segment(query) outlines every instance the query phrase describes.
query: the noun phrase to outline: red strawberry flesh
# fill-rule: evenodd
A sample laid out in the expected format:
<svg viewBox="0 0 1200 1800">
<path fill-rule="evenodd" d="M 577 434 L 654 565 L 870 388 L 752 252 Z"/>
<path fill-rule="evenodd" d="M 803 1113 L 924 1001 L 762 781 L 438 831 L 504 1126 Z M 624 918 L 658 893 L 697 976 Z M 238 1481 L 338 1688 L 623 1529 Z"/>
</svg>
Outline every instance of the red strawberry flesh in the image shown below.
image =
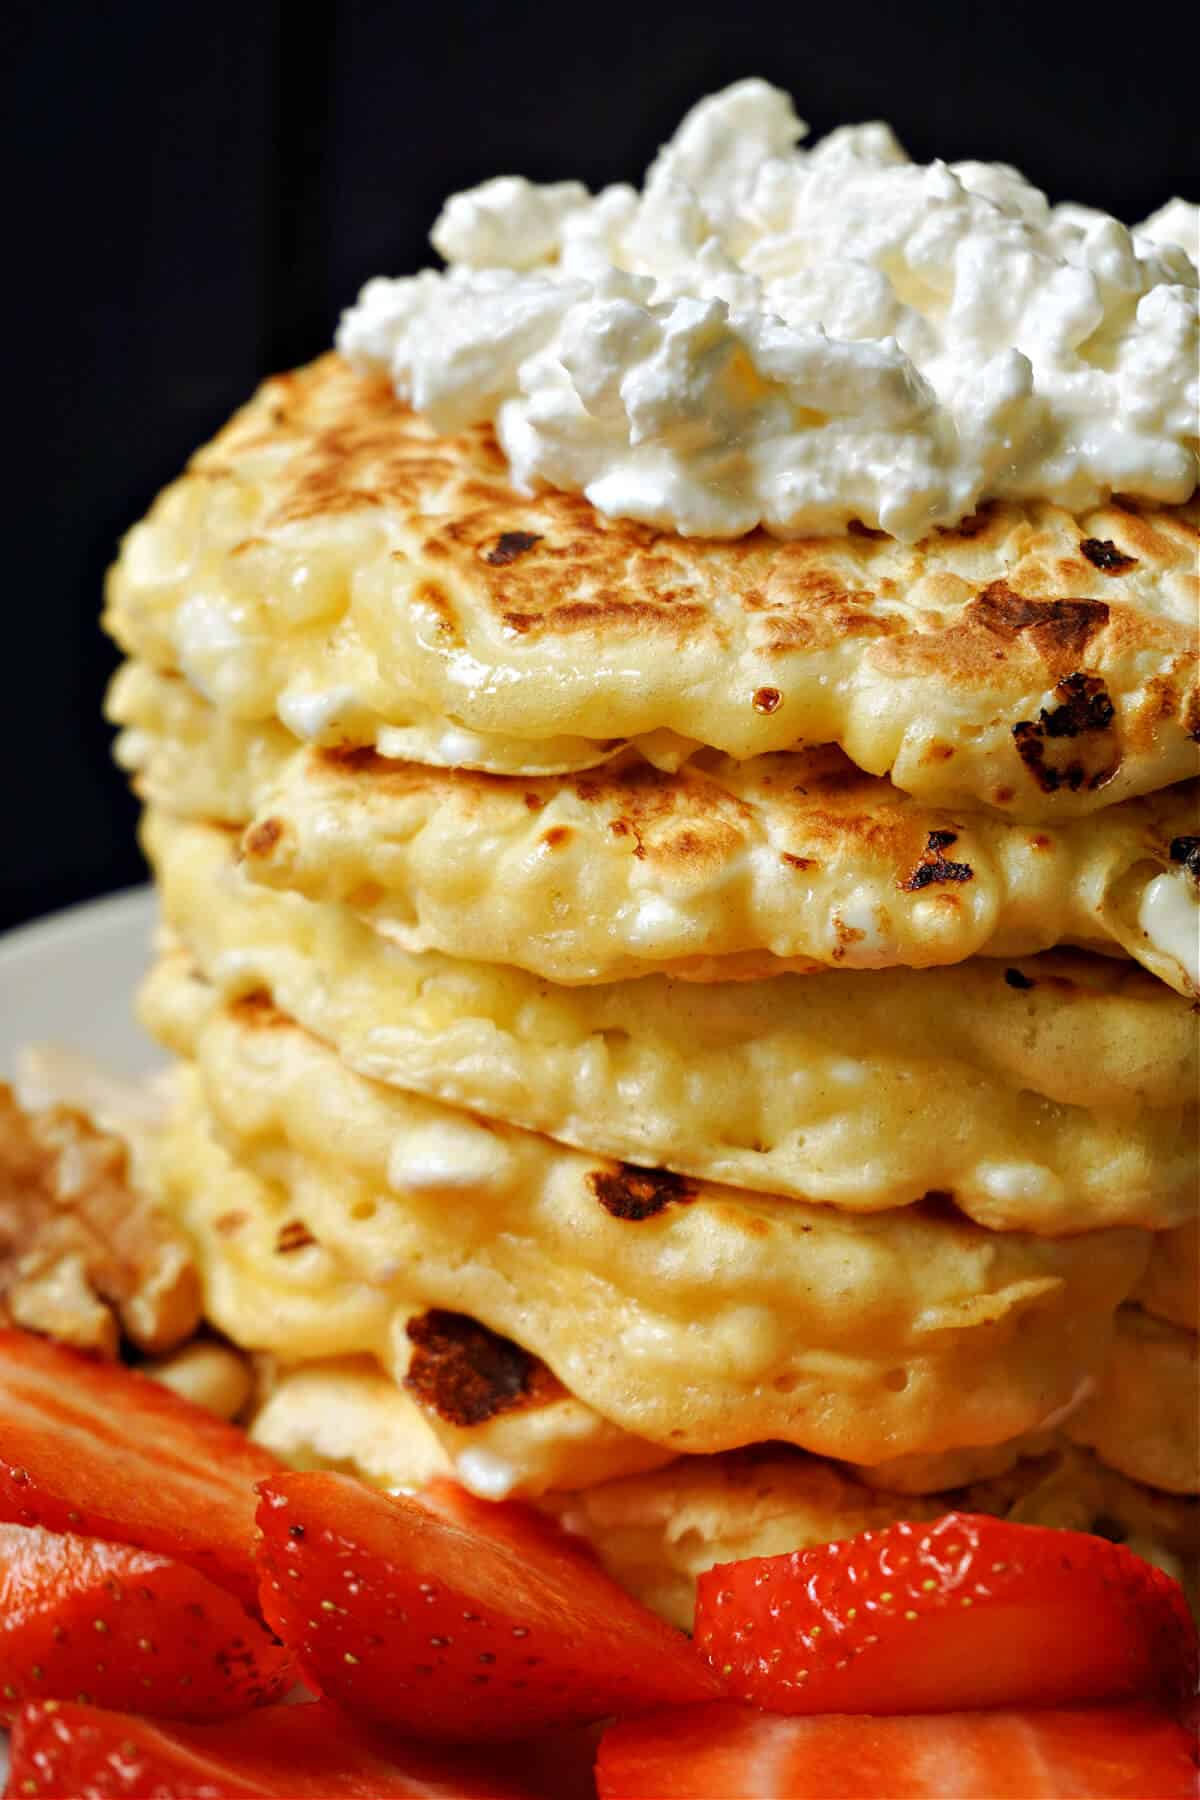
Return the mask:
<svg viewBox="0 0 1200 1800">
<path fill-rule="evenodd" d="M 0 1330 L 0 1519 L 133 1545 L 184 1561 L 254 1605 L 257 1587 L 254 1559 L 254 1483 L 280 1469 L 278 1460 L 252 1443 L 245 1433 L 173 1394 L 167 1388 L 118 1365 L 101 1363 L 21 1331 Z"/>
<path fill-rule="evenodd" d="M 1195 1735 L 1165 1709 L 1145 1702 L 1119 1706 L 879 1717 L 832 1715 L 804 1718 L 775 1717 L 735 1705 L 695 1707 L 625 1722 L 604 1735 L 599 1754 L 596 1779 L 600 1800 L 824 1800 L 1061 1800 L 1194 1800 L 1199 1790 Z"/>
<path fill-rule="evenodd" d="M 720 1689 L 685 1638 L 632 1600 L 569 1540 L 524 1506 L 481 1504 L 476 1527 L 455 1523 L 410 1499 L 388 1497 L 343 1476 L 298 1472 L 265 1482 L 259 1517 L 263 1533 L 264 1610 L 314 1687 L 353 1713 L 429 1738 L 505 1740 L 607 1716 L 714 1697 Z"/>
<path fill-rule="evenodd" d="M 127 1546 L 0 1523 L 0 1720 L 10 1720 L 23 1700 L 69 1698 L 178 1718 L 212 1718 L 232 1715 L 276 1697 L 289 1680 L 287 1655 L 246 1613 L 237 1599 L 183 1564 Z"/>
<path fill-rule="evenodd" d="M 539 1800 L 538 1788 L 493 1772 L 484 1759 L 390 1741 L 323 1704 L 270 1707 L 228 1722 L 204 1725 L 157 1722 L 72 1704 L 38 1703 L 24 1708 L 14 1734 L 8 1795 L 25 1800 L 33 1796 L 154 1796 L 161 1800 L 220 1800 L 224 1797 L 285 1796 L 290 1800 L 359 1796 L 363 1800 L 389 1800 L 393 1796 L 441 1800 Z"/>
<path fill-rule="evenodd" d="M 720 1566 L 700 1578 L 696 1640 L 733 1695 L 778 1712 L 906 1713 L 996 1706 L 1057 1705 L 1152 1696 L 1181 1700 L 1194 1690 L 1197 1673 L 1197 1634 L 1181 1590 L 1169 1578 L 1122 1547 L 1088 1535 L 952 1513 L 932 1523 L 903 1523 L 811 1550 Z"/>
</svg>

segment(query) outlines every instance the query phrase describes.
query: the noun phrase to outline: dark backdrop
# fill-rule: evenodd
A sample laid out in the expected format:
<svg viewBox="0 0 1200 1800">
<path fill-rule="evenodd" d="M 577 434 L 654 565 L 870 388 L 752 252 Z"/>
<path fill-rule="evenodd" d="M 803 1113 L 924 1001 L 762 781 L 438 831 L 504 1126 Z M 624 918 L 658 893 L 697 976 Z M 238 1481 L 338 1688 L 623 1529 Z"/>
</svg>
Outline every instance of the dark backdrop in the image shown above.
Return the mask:
<svg viewBox="0 0 1200 1800">
<path fill-rule="evenodd" d="M 1014 160 L 1046 190 L 1138 219 L 1173 192 L 1194 187 L 1195 30 L 1186 7 L 1103 10 L 1078 5 L 867 0 L 781 7 L 754 0 L 447 5 L 320 0 L 75 0 L 9 3 L 0 22 L 5 147 L 5 393 L 16 396 L 8 422 L 2 562 L 0 927 L 140 878 L 131 805 L 111 764 L 98 701 L 114 658 L 95 625 L 103 573 L 121 532 L 263 374 L 307 358 L 328 345 L 338 312 L 369 274 L 413 269 L 428 257 L 424 236 L 446 193 L 500 171 L 601 183 L 637 176 L 690 102 L 733 78 L 758 72 L 791 89 L 814 129 L 879 115 L 891 120 L 913 154 Z"/>
</svg>

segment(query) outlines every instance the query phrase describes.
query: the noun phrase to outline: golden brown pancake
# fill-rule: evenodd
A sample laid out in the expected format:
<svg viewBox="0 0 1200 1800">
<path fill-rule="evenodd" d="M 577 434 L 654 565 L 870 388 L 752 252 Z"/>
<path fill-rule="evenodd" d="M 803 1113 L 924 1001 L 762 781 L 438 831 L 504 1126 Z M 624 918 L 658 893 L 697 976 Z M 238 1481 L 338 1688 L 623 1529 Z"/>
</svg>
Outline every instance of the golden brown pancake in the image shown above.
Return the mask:
<svg viewBox="0 0 1200 1800">
<path fill-rule="evenodd" d="M 532 745 L 573 737 L 607 755 L 613 740 L 666 730 L 741 758 L 805 743 L 836 743 L 860 766 L 937 805 L 982 804 L 1033 822 L 1075 816 L 1193 775 L 1200 766 L 1195 617 L 1199 501 L 1169 509 L 1114 503 L 1077 518 L 1049 504 L 997 505 L 912 547 L 871 532 L 787 543 L 757 533 L 731 543 L 688 539 L 598 514 L 580 496 L 515 494 L 488 427 L 445 439 L 400 404 L 385 382 L 359 376 L 334 355 L 265 384 L 130 533 L 109 587 L 108 623 L 122 645 L 156 668 L 180 670 L 221 709 L 248 719 L 274 716 L 326 746 L 383 745 L 381 732 L 420 719 Z"/>
<path fill-rule="evenodd" d="M 1103 1460 L 1134 1479 L 1178 1494 L 1200 1494 L 1200 1339 L 1194 1331 L 1184 1330 L 1133 1305 L 1120 1308 L 1112 1346 L 1092 1399 L 1063 1425 L 1066 1434 L 1075 1442 L 1094 1448 Z"/>
<path fill-rule="evenodd" d="M 373 1289 L 392 1292 L 404 1319 L 431 1306 L 461 1311 L 540 1357 L 567 1389 L 625 1431 L 680 1451 L 707 1452 L 774 1437 L 857 1463 L 1005 1440 L 1037 1428 L 1068 1404 L 1107 1354 L 1114 1311 L 1145 1272 L 1150 1235 L 1120 1229 L 1058 1239 L 984 1230 L 937 1204 L 863 1216 L 689 1180 L 662 1170 L 633 1169 L 367 1081 L 261 997 L 223 1006 L 186 979 L 158 985 L 155 1023 L 175 1046 L 195 1053 L 197 1078 L 163 1159 L 182 1208 L 210 1220 L 204 1240 L 193 1223 L 200 1263 L 225 1254 L 217 1218 L 248 1211 L 263 1245 L 293 1220 Z M 228 1154 L 234 1200 L 205 1146 L 215 1136 Z"/>
<path fill-rule="evenodd" d="M 1200 1332 L 1200 1217 L 1195 1216 L 1174 1230 L 1156 1234 L 1151 1260 L 1144 1278 L 1132 1297 L 1145 1311 L 1190 1332 Z"/>
<path fill-rule="evenodd" d="M 1131 964 L 1057 951 L 1011 965 L 979 958 L 947 970 L 835 971 L 702 986 L 658 977 L 597 986 L 558 989 L 516 968 L 402 951 L 343 909 L 258 887 L 240 877 L 234 835 L 150 815 L 146 837 L 168 920 L 205 976 L 231 998 L 259 987 L 362 1074 L 625 1161 L 867 1212 L 941 1195 L 981 1224 L 1053 1234 L 1120 1224 L 1181 1226 L 1195 1213 L 1197 1035 L 1190 1005 Z"/>
<path fill-rule="evenodd" d="M 417 1489 L 436 1477 L 493 1479 L 515 1478 L 515 1491 L 540 1503 L 591 1543 L 616 1579 L 663 1616 L 690 1630 L 697 1576 L 717 1563 L 805 1548 L 904 1519 L 928 1519 L 956 1509 L 1101 1535 L 1134 1548 L 1194 1588 L 1200 1554 L 1200 1502 L 1139 1484 L 1051 1434 L 1032 1452 L 1013 1454 L 996 1473 L 970 1474 L 945 1491 L 906 1492 L 863 1481 L 843 1466 L 777 1444 L 708 1456 L 652 1459 L 640 1470 L 634 1466 L 639 1441 L 615 1433 L 579 1402 L 569 1398 L 513 1414 L 456 1436 L 477 1441 L 455 1461 L 409 1393 L 363 1359 L 341 1359 L 274 1371 L 251 1427 L 254 1437 L 296 1467 L 338 1467 L 391 1490 Z"/>
<path fill-rule="evenodd" d="M 915 1496 L 865 1488 L 835 1465 L 772 1446 L 715 1457 L 686 1457 L 661 1470 L 617 1480 L 560 1498 L 554 1508 L 562 1520 L 591 1542 L 614 1577 L 660 1614 L 686 1629 L 691 1626 L 697 1577 L 716 1564 L 748 1557 L 782 1554 L 906 1519 L 929 1519 L 954 1509 L 1103 1534 L 1166 1566 L 1195 1596 L 1200 1545 L 1200 1502 L 1159 1493 L 1126 1479 L 1091 1456 L 1069 1449 L 1020 1463 L 1009 1474 L 942 1493 Z"/>
<path fill-rule="evenodd" d="M 1180 992 L 1194 994 L 1200 971 L 1180 960 L 1195 937 L 1191 964 L 1200 962 L 1200 896 L 1192 852 L 1200 791 L 1188 783 L 1050 828 L 1025 826 L 992 814 L 935 808 L 861 772 L 835 746 L 737 761 L 705 751 L 677 770 L 661 770 L 631 749 L 582 774 L 520 779 L 388 759 L 371 750 L 333 751 L 299 747 L 278 724 L 231 721 L 176 681 L 128 664 L 113 690 L 110 713 L 127 726 L 116 747 L 142 798 L 176 816 L 243 825 L 242 868 L 256 882 L 347 905 L 403 947 L 516 965 L 563 984 L 623 980 L 658 971 L 701 980 L 765 978 L 786 969 L 941 966 L 973 955 L 1024 956 L 1067 942 L 1134 957 Z M 1151 887 L 1176 927 L 1151 935 L 1141 922 Z"/>
</svg>

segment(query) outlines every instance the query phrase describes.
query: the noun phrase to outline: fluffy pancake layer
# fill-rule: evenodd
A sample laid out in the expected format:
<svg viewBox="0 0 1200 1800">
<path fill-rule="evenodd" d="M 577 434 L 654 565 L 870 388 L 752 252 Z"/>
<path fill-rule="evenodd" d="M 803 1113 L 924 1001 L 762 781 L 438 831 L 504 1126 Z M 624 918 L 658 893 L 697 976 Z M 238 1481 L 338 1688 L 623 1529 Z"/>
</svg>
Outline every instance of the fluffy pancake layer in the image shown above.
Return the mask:
<svg viewBox="0 0 1200 1800">
<path fill-rule="evenodd" d="M 1184 1330 L 1132 1306 L 1122 1308 L 1117 1316 L 1117 1329 L 1094 1395 L 1063 1427 L 1075 1442 L 1094 1448 L 1103 1460 L 1136 1480 L 1176 1493 L 1200 1493 L 1200 1340 L 1194 1331 Z"/>
<path fill-rule="evenodd" d="M 612 1574 L 649 1606 L 685 1629 L 691 1627 L 697 1577 L 717 1563 L 802 1549 L 904 1519 L 932 1518 L 952 1508 L 1075 1530 L 1096 1531 L 1125 1542 L 1181 1579 L 1196 1605 L 1200 1551 L 1200 1503 L 1159 1494 L 1139 1486 L 1078 1451 L 1056 1452 L 1021 1464 L 1004 1478 L 974 1483 L 947 1493 L 920 1497 L 864 1488 L 849 1473 L 821 1460 L 769 1448 L 723 1456 L 682 1458 L 661 1471 L 614 1481 L 563 1498 L 553 1507 L 563 1521 L 593 1544 Z"/>
<path fill-rule="evenodd" d="M 678 1454 L 678 1443 L 645 1438 L 565 1386 L 531 1352 L 456 1312 L 431 1310 L 422 1270 L 363 1281 L 353 1237 L 311 1230 L 292 1190 L 259 1180 L 234 1163 L 190 1073 L 182 1078 L 183 1103 L 159 1149 L 159 1190 L 195 1245 L 205 1277 L 207 1314 L 236 1344 L 268 1357 L 272 1372 L 255 1431 L 264 1443 L 302 1466 L 351 1466 L 385 1485 L 417 1485 L 434 1474 L 449 1473 L 489 1497 L 573 1491 L 660 1466 Z M 888 1457 L 875 1450 L 848 1470 L 857 1487 L 919 1497 L 1000 1480 L 1068 1440 L 1096 1447 L 1105 1464 L 1142 1484 L 1188 1496 L 1200 1492 L 1194 1414 L 1196 1338 L 1125 1305 L 1094 1368 L 1045 1428 L 1006 1440 Z"/>
<path fill-rule="evenodd" d="M 1133 1296 L 1136 1303 L 1148 1313 L 1175 1325 L 1186 1331 L 1200 1332 L 1200 1218 L 1194 1218 L 1172 1231 L 1156 1234 L 1150 1262 L 1145 1277 Z"/>
<path fill-rule="evenodd" d="M 602 760 L 617 740 L 665 730 L 740 757 L 815 743 L 838 743 L 856 764 L 937 805 L 979 803 L 1031 820 L 1078 816 L 1197 773 L 1195 562 L 1199 508 L 1102 507 L 1078 520 L 1049 505 L 990 507 L 959 528 L 906 547 L 873 532 L 784 544 L 757 534 L 731 544 L 687 539 L 599 516 L 577 496 L 514 494 L 488 430 L 440 439 L 380 382 L 357 376 L 332 355 L 264 386 L 130 533 L 110 583 L 108 621 L 119 641 L 153 667 L 178 670 L 226 713 L 248 719 L 280 718 L 296 734 L 330 746 L 366 745 L 397 754 L 388 727 L 475 736 L 443 761 L 533 772 Z"/>
<path fill-rule="evenodd" d="M 373 752 L 303 749 L 276 722 L 244 723 L 219 714 L 183 683 L 128 664 L 113 686 L 109 715 L 126 726 L 116 750 L 144 799 L 175 816 L 243 825 L 243 868 L 258 883 L 347 905 L 404 947 L 515 965 L 561 983 L 610 982 L 659 970 L 696 979 L 762 978 L 785 969 L 920 967 L 954 963 L 977 954 L 1014 957 L 1073 942 L 1133 956 L 1182 993 L 1196 990 L 1200 911 L 1186 853 L 1200 795 L 1191 783 L 1047 830 L 931 806 L 858 769 L 835 747 L 736 761 L 704 752 L 676 770 L 659 769 L 631 750 L 580 776 L 517 779 L 388 760 Z M 1177 921 L 1165 935 L 1145 929 L 1160 915 Z"/>
<path fill-rule="evenodd" d="M 362 1359 L 319 1363 L 272 1372 L 251 1430 L 256 1439 L 296 1466 L 342 1468 L 389 1489 L 418 1489 L 436 1476 L 485 1477 L 504 1466 L 519 1479 L 504 1490 L 539 1499 L 571 1529 L 588 1539 L 621 1584 L 683 1629 L 690 1629 L 697 1576 L 719 1562 L 807 1547 L 907 1518 L 933 1518 L 953 1507 L 1116 1537 L 1193 1581 L 1200 1549 L 1200 1501 L 1158 1493 L 1105 1466 L 1096 1457 L 1048 1435 L 1028 1457 L 1014 1452 L 999 1475 L 976 1474 L 944 1492 L 914 1494 L 863 1483 L 860 1472 L 776 1444 L 717 1455 L 673 1458 L 668 1451 L 639 1471 L 600 1473 L 594 1413 L 591 1443 L 584 1450 L 587 1410 L 574 1400 L 504 1417 L 509 1430 L 498 1451 L 480 1447 L 450 1455 L 428 1414 L 389 1376 Z M 487 1426 L 458 1436 L 501 1438 Z"/>
<path fill-rule="evenodd" d="M 703 986 L 656 977 L 596 987 L 553 988 L 521 970 L 401 950 L 344 909 L 251 885 L 237 869 L 231 834 L 150 815 L 145 838 L 168 920 L 208 979 L 229 996 L 261 988 L 359 1073 L 622 1160 L 867 1212 L 943 1195 L 980 1224 L 1056 1234 L 1131 1223 L 1159 1229 L 1184 1223 L 1195 1213 L 1197 1044 L 1189 1005 L 1130 964 L 1057 952 L 1010 967 L 981 958 L 949 970 L 841 971 Z"/>
<path fill-rule="evenodd" d="M 199 1090 L 175 1131 L 168 1161 L 211 1219 L 208 1244 L 226 1244 L 216 1220 L 249 1211 L 263 1245 L 295 1220 L 373 1290 L 391 1290 L 410 1307 L 462 1310 L 540 1357 L 565 1387 L 623 1430 L 679 1451 L 709 1452 L 774 1438 L 857 1463 L 1005 1440 L 1044 1425 L 1104 1363 L 1116 1308 L 1143 1275 L 1151 1244 L 1140 1230 L 1097 1231 L 1065 1240 L 983 1230 L 938 1204 L 860 1216 L 611 1163 L 365 1080 L 263 999 L 214 1007 L 205 983 L 158 983 L 148 1012 L 166 1041 L 195 1054 Z M 207 1151 L 214 1132 L 231 1153 L 237 1199 L 225 1197 Z"/>
</svg>

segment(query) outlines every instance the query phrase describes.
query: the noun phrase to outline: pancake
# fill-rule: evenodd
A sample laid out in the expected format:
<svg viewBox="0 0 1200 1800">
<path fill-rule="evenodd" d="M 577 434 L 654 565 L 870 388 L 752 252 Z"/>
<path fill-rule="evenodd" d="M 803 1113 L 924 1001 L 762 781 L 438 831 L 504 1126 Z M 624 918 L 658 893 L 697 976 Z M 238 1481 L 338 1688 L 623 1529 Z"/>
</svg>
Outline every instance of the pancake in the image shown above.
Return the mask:
<svg viewBox="0 0 1200 1800">
<path fill-rule="evenodd" d="M 153 1148 L 151 1181 L 155 1193 L 198 1251 L 206 1320 L 237 1346 L 284 1360 L 389 1355 L 398 1298 L 361 1279 L 335 1251 L 315 1241 L 279 1191 L 268 1195 L 262 1184 L 240 1168 L 203 1132 L 192 1132 L 183 1155 L 177 1132 L 169 1120 Z M 176 1071 L 176 1103 L 182 1110 L 190 1097 L 191 1073 Z"/>
<path fill-rule="evenodd" d="M 294 1467 L 346 1469 L 392 1491 L 418 1489 L 437 1476 L 452 1478 L 488 1499 L 537 1498 L 552 1490 L 562 1492 L 662 1466 L 674 1453 L 623 1432 L 561 1389 L 542 1403 L 503 1412 L 485 1422 L 457 1429 L 419 1406 L 401 1384 L 369 1358 L 336 1359 L 280 1368 L 272 1373 L 263 1402 L 249 1425 L 252 1437 Z"/>
<path fill-rule="evenodd" d="M 836 743 L 859 766 L 936 805 L 982 804 L 1034 822 L 1080 815 L 1194 775 L 1200 766 L 1195 617 L 1198 499 L 1173 508 L 1111 503 L 1077 518 L 1049 504 L 997 505 L 912 547 L 871 531 L 786 543 L 758 533 L 733 542 L 688 539 L 599 515 L 577 495 L 514 493 L 489 427 L 444 439 L 398 402 L 385 381 L 357 375 L 335 354 L 265 384 L 130 533 L 109 584 L 107 623 L 122 646 L 156 668 L 179 670 L 220 709 L 246 719 L 275 718 L 322 745 L 388 748 L 384 730 L 418 723 L 507 740 L 532 745 L 532 768 L 546 768 L 542 745 L 568 737 L 598 745 L 665 730 L 741 758 L 810 743 Z"/>
<path fill-rule="evenodd" d="M 305 736 L 303 718 L 294 718 L 292 730 L 272 717 L 248 719 L 210 704 L 174 668 L 156 669 L 133 660 L 118 668 L 106 696 L 105 714 L 114 723 L 126 727 L 114 748 L 118 763 L 138 775 L 138 784 L 174 796 L 175 809 L 186 815 L 243 823 L 252 816 L 255 793 L 261 790 L 261 769 L 274 770 Z M 628 747 L 624 739 L 599 744 L 585 739 L 549 738 L 534 744 L 495 735 L 482 738 L 459 727 L 421 716 L 416 705 L 407 722 L 382 728 L 376 735 L 383 754 L 432 768 L 476 769 L 496 774 L 540 777 L 598 767 Z M 696 748 L 665 733 L 634 741 L 649 755 L 677 764 Z"/>
<path fill-rule="evenodd" d="M 1135 1481 L 1175 1493 L 1200 1494 L 1200 1342 L 1194 1329 L 1177 1326 L 1146 1311 L 1143 1299 L 1151 1284 L 1145 1280 L 1116 1315 L 1114 1334 L 1103 1367 L 1083 1385 L 1054 1424 L 1054 1430 L 1079 1445 L 1094 1447 L 1103 1460 Z M 930 1492 L 1004 1474 L 1021 1459 L 1040 1454 L 1050 1447 L 1051 1436 L 1044 1430 L 1004 1445 L 952 1450 L 935 1457 L 900 1458 L 855 1470 L 867 1484 L 917 1493 Z M 1155 1250 L 1169 1253 L 1172 1234 L 1164 1234 Z M 1193 1291 L 1190 1310 L 1194 1319 L 1197 1299 Z"/>
<path fill-rule="evenodd" d="M 409 1311 L 437 1306 L 463 1312 L 538 1356 L 569 1391 L 625 1431 L 679 1451 L 709 1452 L 774 1437 L 856 1463 L 1004 1440 L 1036 1428 L 1065 1405 L 1106 1356 L 1114 1310 L 1144 1273 L 1150 1242 L 1142 1231 L 1099 1231 L 1064 1240 L 984 1231 L 939 1204 L 862 1217 L 615 1164 L 364 1080 L 262 998 L 214 1008 L 185 980 L 175 1001 L 167 982 L 157 988 L 156 1021 L 176 1048 L 190 1037 L 201 1089 L 172 1135 L 175 1186 L 200 1188 L 214 1219 L 230 1210 L 203 1146 L 216 1134 L 229 1153 L 239 1194 L 257 1182 L 256 1241 L 266 1247 L 293 1219 L 375 1289 L 393 1289 Z M 196 1246 L 202 1267 L 214 1253 L 212 1241 Z M 293 1361 L 309 1354 L 303 1340 L 292 1340 Z"/>
<path fill-rule="evenodd" d="M 1093 1398 L 1064 1425 L 1065 1433 L 1075 1442 L 1093 1448 L 1102 1459 L 1135 1480 L 1180 1494 L 1200 1494 L 1200 1341 L 1195 1332 L 1181 1329 L 1132 1305 L 1118 1312 L 1116 1332 Z"/>
<path fill-rule="evenodd" d="M 400 950 L 344 910 L 254 886 L 237 875 L 232 835 L 151 815 L 145 836 L 167 918 L 204 974 L 232 997 L 261 987 L 359 1073 L 628 1162 L 867 1212 L 945 1195 L 980 1225 L 1055 1234 L 1130 1223 L 1160 1229 L 1184 1223 L 1195 1214 L 1197 1042 L 1190 1006 L 1131 965 L 1059 952 L 1007 966 L 982 958 L 945 970 L 842 971 L 700 987 L 654 976 L 630 983 L 556 989 L 519 970 Z"/>
<path fill-rule="evenodd" d="M 295 738 L 278 722 L 265 720 L 249 724 L 206 704 L 182 678 L 126 662 L 117 671 L 105 697 L 105 717 L 121 728 L 113 746 L 114 759 L 129 774 L 135 795 L 182 817 L 242 828 L 255 817 L 261 794 L 269 792 L 298 748 Z"/>
<path fill-rule="evenodd" d="M 127 726 L 116 749 L 143 799 L 178 816 L 244 825 L 243 867 L 258 883 L 349 906 L 402 946 L 510 964 L 565 984 L 621 980 L 659 971 L 694 979 L 763 978 L 787 968 L 936 966 L 978 954 L 1022 957 L 1066 942 L 1130 954 L 1183 994 L 1194 994 L 1200 974 L 1200 892 L 1187 860 L 1200 794 L 1190 783 L 1048 830 L 931 807 L 860 771 L 834 747 L 736 761 L 706 752 L 675 771 L 659 769 L 632 750 L 583 775 L 521 780 L 384 759 L 375 752 L 300 749 L 278 723 L 245 724 L 222 716 L 181 683 L 128 664 L 114 685 L 109 713 Z"/>
<path fill-rule="evenodd" d="M 1132 1297 L 1144 1311 L 1191 1332 L 1200 1332 L 1200 1218 L 1194 1218 L 1172 1231 L 1156 1234 L 1150 1261 L 1145 1276 Z"/>
<path fill-rule="evenodd" d="M 1200 1504 L 1135 1484 L 1087 1453 L 1051 1438 L 1035 1458 L 1014 1457 L 1002 1478 L 978 1477 L 946 1492 L 917 1494 L 863 1486 L 853 1473 L 833 1463 L 776 1445 L 706 1457 L 669 1458 L 659 1468 L 604 1480 L 578 1479 L 579 1465 L 559 1469 L 568 1479 L 555 1483 L 542 1450 L 551 1433 L 530 1442 L 533 1415 L 518 1415 L 525 1442 L 507 1448 L 524 1477 L 513 1491 L 538 1499 L 567 1526 L 590 1541 L 615 1577 L 645 1603 L 684 1629 L 690 1629 L 696 1578 L 718 1562 L 804 1548 L 907 1518 L 932 1518 L 954 1508 L 1101 1534 L 1127 1542 L 1177 1576 L 1195 1576 L 1200 1547 Z M 393 1491 L 416 1491 L 436 1477 L 462 1476 L 412 1399 L 370 1363 L 349 1360 L 308 1365 L 279 1373 L 251 1425 L 251 1436 L 295 1467 L 338 1468 Z"/>
<path fill-rule="evenodd" d="M 691 1629 L 697 1577 L 717 1563 L 805 1548 L 904 1519 L 933 1518 L 953 1508 L 1116 1537 L 1186 1582 L 1195 1604 L 1200 1543 L 1200 1505 L 1139 1487 L 1076 1451 L 1028 1462 L 1001 1480 L 977 1483 L 947 1494 L 918 1497 L 866 1489 L 831 1464 L 771 1447 L 727 1456 L 682 1458 L 664 1470 L 605 1484 L 567 1497 L 555 1509 L 564 1523 L 591 1542 L 614 1577 L 650 1607 L 684 1629 Z"/>
<path fill-rule="evenodd" d="M 570 1490 L 661 1463 L 676 1452 L 621 1429 L 567 1390 L 531 1352 L 458 1314 L 424 1312 L 399 1281 L 375 1286 L 357 1279 L 347 1258 L 316 1240 L 281 1193 L 271 1196 L 216 1141 L 190 1073 L 182 1079 L 189 1096 L 164 1142 L 156 1187 L 192 1242 L 204 1277 L 206 1316 L 242 1350 L 268 1354 L 271 1374 L 254 1434 L 285 1459 L 301 1466 L 349 1466 L 383 1484 L 416 1486 L 434 1474 L 448 1474 L 488 1498 L 535 1497 L 551 1489 Z M 924 1495 L 997 1478 L 1061 1443 L 1059 1421 L 1052 1418 L 1047 1428 L 1003 1441 L 847 1464 L 857 1482 L 893 1493 Z M 477 1362 L 469 1412 L 464 1413 L 446 1340 L 465 1327 L 491 1341 L 483 1405 Z M 415 1394 L 404 1387 L 414 1370 L 414 1338 L 436 1381 L 420 1371 Z M 1097 1384 L 1086 1376 L 1061 1411 L 1066 1416 Z M 439 1324 L 433 1343 L 413 1323 L 422 1319 Z"/>
<path fill-rule="evenodd" d="M 656 970 L 702 980 L 762 978 L 788 969 L 932 967 L 978 955 L 1023 957 L 1064 943 L 1130 953 L 1182 994 L 1195 995 L 1200 979 L 1200 910 L 1196 878 L 1185 865 L 1199 817 L 1197 784 L 1186 784 L 1046 833 L 992 817 L 936 810 L 859 771 L 835 748 L 737 762 L 701 759 L 673 772 L 658 770 L 633 753 L 586 775 L 522 782 L 387 762 L 372 751 L 300 753 L 266 796 L 242 846 L 248 876 L 267 885 L 349 905 L 402 946 L 512 964 L 565 984 L 633 979 Z M 1142 920 L 1172 922 L 1151 937 Z"/>
</svg>

